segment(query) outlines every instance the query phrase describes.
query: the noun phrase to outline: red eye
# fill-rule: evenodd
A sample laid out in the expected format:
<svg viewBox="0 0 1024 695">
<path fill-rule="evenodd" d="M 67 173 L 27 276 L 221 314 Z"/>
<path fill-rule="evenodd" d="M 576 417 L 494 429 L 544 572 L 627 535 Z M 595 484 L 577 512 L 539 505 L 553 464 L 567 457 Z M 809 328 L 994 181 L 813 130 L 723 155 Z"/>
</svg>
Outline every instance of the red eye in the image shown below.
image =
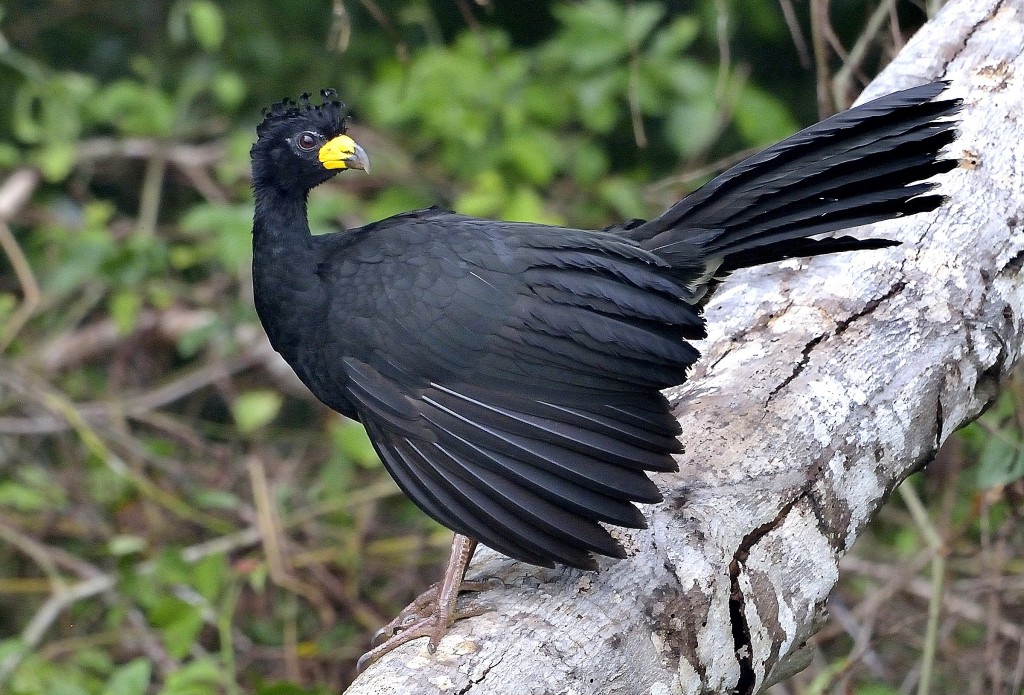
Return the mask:
<svg viewBox="0 0 1024 695">
<path fill-rule="evenodd" d="M 317 138 L 312 132 L 303 132 L 298 136 L 296 141 L 299 148 L 304 151 L 309 151 L 315 148 L 317 144 Z"/>
</svg>

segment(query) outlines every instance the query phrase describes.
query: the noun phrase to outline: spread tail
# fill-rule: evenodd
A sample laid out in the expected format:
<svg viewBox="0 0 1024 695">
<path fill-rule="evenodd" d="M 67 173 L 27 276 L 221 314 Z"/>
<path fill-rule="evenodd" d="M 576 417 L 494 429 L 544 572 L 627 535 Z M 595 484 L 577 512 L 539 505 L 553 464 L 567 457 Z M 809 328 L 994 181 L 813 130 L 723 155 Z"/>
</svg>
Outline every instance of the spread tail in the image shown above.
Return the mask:
<svg viewBox="0 0 1024 695">
<path fill-rule="evenodd" d="M 946 82 L 935 82 L 887 95 L 829 118 L 798 133 L 726 171 L 653 220 L 619 232 L 668 260 L 673 266 L 699 273 L 704 286 L 736 269 L 797 257 L 852 250 L 882 248 L 899 242 L 879 239 L 859 240 L 849 236 L 813 240 L 807 237 L 935 209 L 944 201 L 943 196 L 929 193 L 938 185 L 925 180 L 956 167 L 958 161 L 941 157 L 939 152 L 956 138 L 955 120 L 949 118 L 961 108 L 960 100 L 931 101 L 947 87 Z"/>
</svg>

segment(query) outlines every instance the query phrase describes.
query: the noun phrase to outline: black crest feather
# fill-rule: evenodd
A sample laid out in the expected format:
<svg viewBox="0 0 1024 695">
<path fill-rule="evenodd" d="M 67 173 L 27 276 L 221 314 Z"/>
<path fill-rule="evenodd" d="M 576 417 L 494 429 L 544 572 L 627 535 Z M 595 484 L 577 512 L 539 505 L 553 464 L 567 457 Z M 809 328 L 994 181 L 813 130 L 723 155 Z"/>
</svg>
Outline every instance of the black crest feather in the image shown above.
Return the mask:
<svg viewBox="0 0 1024 695">
<path fill-rule="evenodd" d="M 321 104 L 312 104 L 310 94 L 304 92 L 297 101 L 287 97 L 263 110 L 263 120 L 257 127 L 257 136 L 261 137 L 278 124 L 298 118 L 305 118 L 320 126 L 325 134 L 336 135 L 344 132 L 348 113 L 345 104 L 339 100 L 335 89 L 325 89 L 320 92 Z"/>
</svg>

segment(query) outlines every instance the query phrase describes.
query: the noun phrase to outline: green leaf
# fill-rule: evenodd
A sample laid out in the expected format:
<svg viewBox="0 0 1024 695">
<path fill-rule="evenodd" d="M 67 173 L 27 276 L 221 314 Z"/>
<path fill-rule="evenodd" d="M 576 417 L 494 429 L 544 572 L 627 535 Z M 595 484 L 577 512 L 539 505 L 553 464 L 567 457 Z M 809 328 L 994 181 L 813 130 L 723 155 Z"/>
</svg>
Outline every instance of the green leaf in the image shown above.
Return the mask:
<svg viewBox="0 0 1024 695">
<path fill-rule="evenodd" d="M 130 334 L 134 329 L 142 307 L 142 298 L 138 292 L 126 290 L 117 293 L 112 296 L 109 303 L 109 310 L 120 335 L 124 336 Z"/>
<path fill-rule="evenodd" d="M 63 180 L 70 174 L 75 162 L 75 149 L 70 143 L 49 143 L 35 152 L 32 160 L 37 164 L 45 179 L 50 182 L 55 182 Z"/>
<path fill-rule="evenodd" d="M 146 549 L 147 545 L 146 539 L 140 536 L 127 534 L 123 534 L 112 537 L 108 544 L 108 551 L 111 555 L 118 556 L 123 556 L 141 552 Z"/>
<path fill-rule="evenodd" d="M 533 222 L 548 224 L 558 224 L 565 222 L 555 218 L 545 210 L 543 200 L 534 189 L 528 186 L 519 186 L 511 195 L 502 213 L 502 217 L 509 220 Z"/>
<path fill-rule="evenodd" d="M 627 79 L 624 69 L 610 70 L 590 78 L 579 80 L 575 85 L 577 97 L 580 107 L 579 118 L 587 129 L 600 133 L 605 133 L 611 130 L 623 112 L 618 100 L 625 95 Z"/>
<path fill-rule="evenodd" d="M 216 4 L 207 0 L 194 0 L 188 4 L 187 13 L 193 34 L 202 48 L 208 52 L 212 52 L 219 48 L 223 42 L 225 34 L 224 18 L 220 9 Z"/>
<path fill-rule="evenodd" d="M 496 171 L 488 169 L 482 172 L 477 176 L 473 187 L 457 199 L 455 203 L 455 209 L 464 214 L 483 217 L 492 217 L 498 215 L 508 198 L 508 193 L 504 181 Z"/>
<path fill-rule="evenodd" d="M 11 481 L 6 482 L 0 482 L 0 508 L 6 508 L 21 512 L 39 512 L 45 510 L 48 506 L 47 496 L 41 491 L 25 485 Z"/>
<path fill-rule="evenodd" d="M 241 104 L 245 97 L 247 91 L 245 82 L 241 76 L 234 72 L 220 72 L 215 77 L 211 85 L 211 91 L 222 106 L 228 109 L 235 109 Z"/>
<path fill-rule="evenodd" d="M 546 133 L 542 131 L 518 133 L 506 139 L 503 149 L 505 158 L 514 165 L 523 178 L 536 185 L 543 186 L 550 182 L 555 174 L 556 164 L 555 159 L 558 155 L 558 144 L 550 139 L 545 137 Z"/>
<path fill-rule="evenodd" d="M 798 126 L 786 106 L 777 99 L 748 84 L 744 89 L 736 106 L 734 119 L 738 130 L 748 144 L 758 146 L 773 144 L 798 130 Z"/>
<path fill-rule="evenodd" d="M 603 200 L 614 209 L 620 218 L 627 219 L 645 217 L 639 187 L 633 182 L 621 176 L 606 178 L 599 186 L 600 194 Z"/>
<path fill-rule="evenodd" d="M 364 468 L 379 468 L 381 464 L 377 455 L 363 427 L 359 423 L 346 419 L 338 419 L 331 429 L 332 440 L 336 451 L 345 458 Z"/>
<path fill-rule="evenodd" d="M 654 58 L 665 59 L 676 56 L 691 45 L 699 34 L 700 24 L 696 18 L 688 16 L 682 16 L 676 18 L 665 28 L 657 32 L 650 46 L 646 54 Z"/>
<path fill-rule="evenodd" d="M 252 225 L 252 206 L 248 204 L 229 205 L 219 204 L 200 204 L 192 208 L 181 220 L 181 228 L 191 236 L 209 244 L 204 248 L 212 250 L 223 267 L 232 272 L 251 263 Z M 178 261 L 193 264 L 209 254 L 202 251 L 200 247 L 186 247 L 178 252 Z"/>
<path fill-rule="evenodd" d="M 661 5 L 650 2 L 632 5 L 626 13 L 624 25 L 622 29 L 623 34 L 629 46 L 638 47 L 645 41 L 665 14 L 665 8 Z"/>
<path fill-rule="evenodd" d="M 176 115 L 175 107 L 168 96 L 157 88 L 126 79 L 122 79 L 112 83 L 94 95 L 88 102 L 88 110 L 93 119 L 103 124 L 111 124 L 125 135 L 143 135 L 166 136 L 172 133 Z"/>
<path fill-rule="evenodd" d="M 212 489 L 208 488 L 197 491 L 193 498 L 194 503 L 199 506 L 208 509 L 231 510 L 235 510 L 239 508 L 241 502 L 238 496 L 232 492 L 226 490 Z"/>
<path fill-rule="evenodd" d="M 103 691 L 103 695 L 145 695 L 151 679 L 152 669 L 150 662 L 142 658 L 138 658 L 116 669 L 107 681 Z"/>
<path fill-rule="evenodd" d="M 211 321 L 210 323 L 186 330 L 179 337 L 176 344 L 176 348 L 179 355 L 186 358 L 194 356 L 204 347 L 205 347 L 218 332 L 218 325 L 216 321 Z"/>
<path fill-rule="evenodd" d="M 570 157 L 570 167 L 575 180 L 583 185 L 591 185 L 597 182 L 607 173 L 609 166 L 608 156 L 602 148 L 591 142 L 584 141 L 576 144 Z"/>
<path fill-rule="evenodd" d="M 165 647 L 172 658 L 181 659 L 189 654 L 203 625 L 203 619 L 199 608 L 172 596 L 161 596 L 148 612 L 148 617 L 152 625 L 158 630 Z"/>
<path fill-rule="evenodd" d="M 28 80 L 22 83 L 14 93 L 11 123 L 15 137 L 23 143 L 32 144 L 44 144 L 57 149 L 70 148 L 73 141 L 80 135 L 82 128 L 81 107 L 97 88 L 93 78 L 71 72 L 63 72 L 48 79 Z"/>
<path fill-rule="evenodd" d="M 1014 430 L 1005 430 L 990 436 L 980 454 L 977 471 L 976 485 L 980 489 L 987 489 L 1008 484 L 1024 477 L 1024 457 L 1021 450 L 1021 443 Z"/>
<path fill-rule="evenodd" d="M 167 676 L 164 688 L 159 691 L 159 695 L 213 695 L 221 691 L 216 687 L 223 683 L 222 670 L 213 658 L 203 658 L 193 661 Z"/>
<path fill-rule="evenodd" d="M 419 191 L 400 186 L 390 186 L 385 188 L 366 206 L 366 218 L 371 219 L 382 219 L 389 216 L 425 206 L 430 203 Z"/>
<path fill-rule="evenodd" d="M 192 570 L 192 584 L 202 596 L 212 603 L 216 600 L 223 588 L 228 571 L 226 556 L 222 553 L 217 553 L 203 558 L 194 564 Z"/>
<path fill-rule="evenodd" d="M 235 400 L 231 408 L 234 419 L 240 431 L 244 433 L 250 433 L 268 424 L 277 416 L 282 404 L 281 395 L 277 392 L 265 389 L 257 389 L 240 394 Z"/>
<path fill-rule="evenodd" d="M 867 683 L 856 687 L 854 691 L 854 695 L 899 695 L 900 691 L 888 685 L 880 683 Z"/>
<path fill-rule="evenodd" d="M 665 124 L 666 136 L 681 155 L 688 156 L 704 150 L 712 144 L 718 132 L 717 119 L 717 108 L 713 101 L 709 98 L 682 101 L 670 109 Z"/>
<path fill-rule="evenodd" d="M 180 547 L 165 547 L 156 558 L 156 569 L 155 574 L 162 582 L 171 583 L 187 583 L 191 580 L 192 567 L 184 558 Z"/>
<path fill-rule="evenodd" d="M 26 465 L 16 470 L 15 476 L 18 480 L 8 480 L 0 482 L 0 508 L 6 507 L 23 512 L 58 511 L 67 507 L 68 503 L 64 488 L 59 485 L 49 471 L 44 468 L 33 465 Z"/>
<path fill-rule="evenodd" d="M 21 155 L 18 149 L 12 144 L 8 142 L 0 142 L 0 167 L 7 169 L 12 169 L 18 165 L 21 161 Z"/>
</svg>

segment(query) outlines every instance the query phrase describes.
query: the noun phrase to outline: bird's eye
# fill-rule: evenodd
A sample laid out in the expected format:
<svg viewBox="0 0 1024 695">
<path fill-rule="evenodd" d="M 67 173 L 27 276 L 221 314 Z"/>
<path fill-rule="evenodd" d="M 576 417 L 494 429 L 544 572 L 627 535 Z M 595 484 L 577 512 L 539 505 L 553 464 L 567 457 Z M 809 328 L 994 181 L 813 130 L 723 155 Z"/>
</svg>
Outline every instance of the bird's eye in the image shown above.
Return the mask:
<svg viewBox="0 0 1024 695">
<path fill-rule="evenodd" d="M 296 139 L 297 146 L 304 151 L 309 151 L 315 148 L 317 144 L 317 138 L 312 132 L 303 132 Z"/>
</svg>

